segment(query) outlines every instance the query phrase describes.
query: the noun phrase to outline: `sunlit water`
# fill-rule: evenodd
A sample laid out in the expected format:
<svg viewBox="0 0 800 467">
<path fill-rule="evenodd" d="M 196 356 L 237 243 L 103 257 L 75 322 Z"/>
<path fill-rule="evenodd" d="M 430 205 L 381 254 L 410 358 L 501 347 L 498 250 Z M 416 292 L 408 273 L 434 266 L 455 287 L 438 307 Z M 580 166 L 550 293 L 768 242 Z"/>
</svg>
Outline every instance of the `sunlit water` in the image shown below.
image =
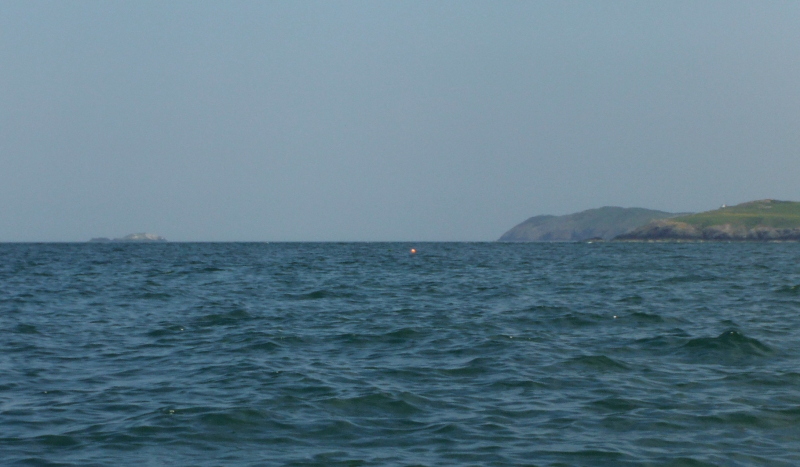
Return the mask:
<svg viewBox="0 0 800 467">
<path fill-rule="evenodd" d="M 462 243 L 232 244 L 0 244 L 0 465 L 472 465 L 611 466 L 644 465 L 699 466 L 800 465 L 800 244 L 476 244 Z"/>
</svg>

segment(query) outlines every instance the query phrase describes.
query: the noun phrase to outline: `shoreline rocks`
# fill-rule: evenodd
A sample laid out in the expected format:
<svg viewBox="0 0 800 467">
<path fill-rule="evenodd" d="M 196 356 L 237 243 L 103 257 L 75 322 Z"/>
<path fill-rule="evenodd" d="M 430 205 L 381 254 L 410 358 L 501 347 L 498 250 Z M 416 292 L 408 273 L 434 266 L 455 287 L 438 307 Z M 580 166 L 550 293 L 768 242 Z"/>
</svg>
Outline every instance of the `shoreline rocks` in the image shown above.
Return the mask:
<svg viewBox="0 0 800 467">
<path fill-rule="evenodd" d="M 748 228 L 742 225 L 734 225 L 729 223 L 704 227 L 699 227 L 683 222 L 668 220 L 658 220 L 650 223 L 631 232 L 617 236 L 613 241 L 750 241 L 754 242 L 777 241 L 800 241 L 800 228 L 776 228 L 765 226 L 757 226 L 753 228 Z"/>
</svg>

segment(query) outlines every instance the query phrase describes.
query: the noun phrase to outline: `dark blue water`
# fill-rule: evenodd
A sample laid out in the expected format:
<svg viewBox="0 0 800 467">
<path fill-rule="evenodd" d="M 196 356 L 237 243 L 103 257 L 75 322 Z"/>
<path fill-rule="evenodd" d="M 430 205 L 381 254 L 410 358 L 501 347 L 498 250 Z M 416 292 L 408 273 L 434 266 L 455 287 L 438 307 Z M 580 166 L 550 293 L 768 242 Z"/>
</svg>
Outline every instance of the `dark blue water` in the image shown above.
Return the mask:
<svg viewBox="0 0 800 467">
<path fill-rule="evenodd" d="M 0 465 L 468 465 L 615 466 L 638 465 L 701 466 L 800 465 L 800 245 L 796 244 L 363 244 L 0 244 Z"/>
</svg>

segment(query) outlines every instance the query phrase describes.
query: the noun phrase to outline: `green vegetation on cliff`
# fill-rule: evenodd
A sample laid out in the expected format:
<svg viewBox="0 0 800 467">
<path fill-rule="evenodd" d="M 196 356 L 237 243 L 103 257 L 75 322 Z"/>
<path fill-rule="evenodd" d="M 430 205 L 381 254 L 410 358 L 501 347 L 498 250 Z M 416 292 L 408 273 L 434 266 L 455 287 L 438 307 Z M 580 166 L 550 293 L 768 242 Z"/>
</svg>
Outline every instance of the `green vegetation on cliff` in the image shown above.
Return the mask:
<svg viewBox="0 0 800 467">
<path fill-rule="evenodd" d="M 800 202 L 780 201 L 767 199 L 749 202 L 729 207 L 725 206 L 716 210 L 672 218 L 653 221 L 628 233 L 618 236 L 615 240 L 632 241 L 800 241 Z"/>
<path fill-rule="evenodd" d="M 742 226 L 749 229 L 755 228 L 760 226 L 780 229 L 793 228 L 800 228 L 800 202 L 769 200 L 760 200 L 740 204 L 735 206 L 725 207 L 715 210 L 673 218 L 677 222 L 683 222 L 701 229 L 712 226 L 729 224 L 733 226 Z"/>
</svg>

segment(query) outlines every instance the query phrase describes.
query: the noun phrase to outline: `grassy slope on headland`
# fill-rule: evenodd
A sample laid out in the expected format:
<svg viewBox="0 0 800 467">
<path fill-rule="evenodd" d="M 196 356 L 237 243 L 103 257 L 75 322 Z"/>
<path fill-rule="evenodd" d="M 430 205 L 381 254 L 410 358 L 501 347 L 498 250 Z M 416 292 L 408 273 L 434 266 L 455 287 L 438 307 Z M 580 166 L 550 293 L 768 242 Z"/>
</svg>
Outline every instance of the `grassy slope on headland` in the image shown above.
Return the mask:
<svg viewBox="0 0 800 467">
<path fill-rule="evenodd" d="M 765 227 L 786 229 L 787 228 L 800 228 L 800 202 L 769 200 L 759 200 L 690 215 L 677 217 L 671 220 L 678 222 L 683 222 L 701 229 L 712 226 L 730 224 L 736 226 L 740 226 L 750 229 L 761 226 Z"/>
<path fill-rule="evenodd" d="M 628 241 L 800 241 L 800 202 L 767 200 L 749 202 L 695 214 L 675 214 L 638 208 L 603 207 L 563 216 L 538 216 L 530 218 L 505 233 L 499 240 L 507 242 L 529 242 L 584 241 L 591 238 L 613 239 Z"/>
<path fill-rule="evenodd" d="M 770 199 L 749 202 L 730 207 L 723 207 L 716 210 L 650 222 L 630 232 L 616 237 L 617 241 L 800 241 L 800 203 L 796 202 L 771 200 Z"/>
</svg>

